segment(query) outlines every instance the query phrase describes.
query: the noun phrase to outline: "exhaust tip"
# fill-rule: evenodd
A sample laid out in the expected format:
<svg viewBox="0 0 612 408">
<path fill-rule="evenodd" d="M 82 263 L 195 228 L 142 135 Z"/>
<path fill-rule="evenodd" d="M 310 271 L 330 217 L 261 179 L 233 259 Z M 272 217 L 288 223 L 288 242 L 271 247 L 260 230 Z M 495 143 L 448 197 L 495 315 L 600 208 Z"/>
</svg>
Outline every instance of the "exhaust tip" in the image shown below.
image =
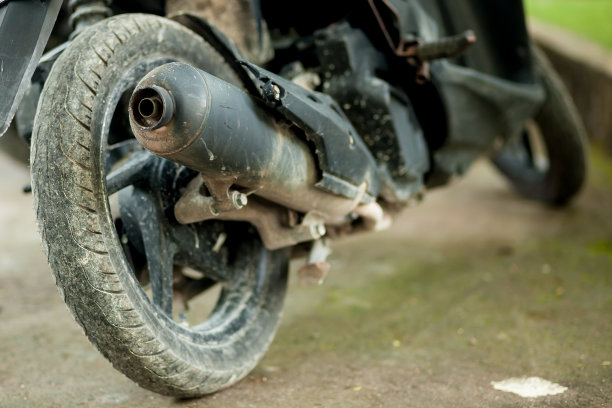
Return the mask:
<svg viewBox="0 0 612 408">
<path fill-rule="evenodd" d="M 197 69 L 187 64 L 175 62 L 157 67 L 145 75 L 136 86 L 131 96 L 128 107 L 128 112 L 130 127 L 134 136 L 145 149 L 163 157 L 168 157 L 184 149 L 197 139 L 207 119 L 210 108 L 211 96 L 209 92 L 207 83 Z"/>
<path fill-rule="evenodd" d="M 130 114 L 132 121 L 145 130 L 153 130 L 158 129 L 168 124 L 174 115 L 174 102 L 170 93 L 161 87 L 153 85 L 135 89 L 130 101 Z"/>
</svg>

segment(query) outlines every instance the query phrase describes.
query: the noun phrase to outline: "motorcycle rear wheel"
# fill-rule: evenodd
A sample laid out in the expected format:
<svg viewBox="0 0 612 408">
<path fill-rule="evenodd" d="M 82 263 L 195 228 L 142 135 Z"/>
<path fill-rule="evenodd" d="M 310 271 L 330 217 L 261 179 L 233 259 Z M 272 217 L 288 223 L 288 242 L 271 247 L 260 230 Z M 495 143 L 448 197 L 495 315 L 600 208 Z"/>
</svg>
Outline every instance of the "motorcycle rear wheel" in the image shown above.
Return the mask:
<svg viewBox="0 0 612 408">
<path fill-rule="evenodd" d="M 546 92 L 546 99 L 537 115 L 526 125 L 524 133 L 508 143 L 500 153 L 492 159 L 494 164 L 520 194 L 528 198 L 556 206 L 566 205 L 576 196 L 585 182 L 587 170 L 586 139 L 584 127 L 571 98 L 560 78 L 541 50 L 534 48 L 533 53 L 536 73 L 541 80 Z"/>
<path fill-rule="evenodd" d="M 188 226 L 178 224 L 172 214 L 172 203 L 181 195 L 176 190 L 198 174 L 142 150 L 132 136 L 127 121 L 127 101 L 138 80 L 155 67 L 168 62 L 184 61 L 238 85 L 238 79 L 217 52 L 197 35 L 175 22 L 151 15 L 123 14 L 103 21 L 82 32 L 54 64 L 41 96 L 35 122 L 31 153 L 33 191 L 38 222 L 44 246 L 61 295 L 90 340 L 115 367 L 143 387 L 166 395 L 192 397 L 210 393 L 231 385 L 245 376 L 260 360 L 272 340 L 281 315 L 287 280 L 288 252 L 266 250 L 254 230 L 245 224 L 211 222 Z M 206 320 L 191 324 L 175 311 L 179 296 L 189 300 L 193 294 L 205 291 L 215 283 L 222 287 L 216 306 Z M 111 206 L 115 193 L 119 198 L 120 214 Z M 189 285 L 191 292 L 178 292 L 179 283 Z M 120 180 L 108 178 L 121 173 Z M 185 275 L 190 267 L 191 278 Z"/>
</svg>

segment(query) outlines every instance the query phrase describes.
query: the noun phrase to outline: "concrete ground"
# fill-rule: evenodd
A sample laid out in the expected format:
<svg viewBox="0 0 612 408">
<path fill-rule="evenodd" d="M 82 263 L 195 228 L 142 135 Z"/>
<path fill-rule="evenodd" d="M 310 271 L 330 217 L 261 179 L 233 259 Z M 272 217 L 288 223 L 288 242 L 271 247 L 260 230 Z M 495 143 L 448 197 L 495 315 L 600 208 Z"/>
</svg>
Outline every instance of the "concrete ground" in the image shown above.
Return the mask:
<svg viewBox="0 0 612 408">
<path fill-rule="evenodd" d="M 353 238 L 336 244 L 329 278 L 322 287 L 302 288 L 293 281 L 288 295 L 284 319 L 275 340 L 263 361 L 247 378 L 230 389 L 196 400 L 175 400 L 143 390 L 121 375 L 90 345 L 59 297 L 41 249 L 32 209 L 32 197 L 21 193 L 22 186 L 28 182 L 27 169 L 0 157 L 0 407 L 378 407 L 612 407 L 612 170 L 611 159 L 594 154 L 589 187 L 571 207 L 561 212 L 518 198 L 498 175 L 484 163 L 477 165 L 466 179 L 449 188 L 430 193 L 422 204 L 406 210 L 390 231 Z M 521 376 L 537 376 L 569 388 L 560 395 L 529 399 L 493 389 L 491 382 Z"/>
</svg>

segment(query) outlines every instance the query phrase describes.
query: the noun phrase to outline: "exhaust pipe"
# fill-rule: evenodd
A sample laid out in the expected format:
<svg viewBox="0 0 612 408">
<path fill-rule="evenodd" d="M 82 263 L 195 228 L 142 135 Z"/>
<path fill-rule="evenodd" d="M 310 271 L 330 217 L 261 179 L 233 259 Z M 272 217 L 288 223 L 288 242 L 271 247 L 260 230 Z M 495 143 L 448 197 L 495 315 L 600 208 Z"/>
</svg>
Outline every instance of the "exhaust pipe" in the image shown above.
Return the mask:
<svg viewBox="0 0 612 408">
<path fill-rule="evenodd" d="M 308 145 L 296 135 L 291 127 L 284 123 L 278 123 L 261 103 L 231 84 L 184 63 L 170 63 L 152 70 L 138 85 L 131 98 L 129 111 L 131 128 L 138 141 L 151 152 L 200 172 L 208 179 L 233 179 L 235 185 L 255 191 L 255 194 L 280 205 L 304 213 L 313 213 L 324 219 L 335 219 L 346 215 L 355 209 L 365 195 L 365 183 L 359 197 L 351 199 L 323 190 L 314 185 L 320 180 L 320 170 Z"/>
</svg>

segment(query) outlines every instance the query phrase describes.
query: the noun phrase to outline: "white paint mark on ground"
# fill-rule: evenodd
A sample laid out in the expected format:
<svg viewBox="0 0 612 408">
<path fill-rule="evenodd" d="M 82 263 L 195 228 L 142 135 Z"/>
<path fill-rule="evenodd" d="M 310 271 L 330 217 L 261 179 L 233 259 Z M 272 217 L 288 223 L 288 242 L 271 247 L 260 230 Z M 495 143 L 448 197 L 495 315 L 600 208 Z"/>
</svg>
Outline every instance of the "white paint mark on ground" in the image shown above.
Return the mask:
<svg viewBox="0 0 612 408">
<path fill-rule="evenodd" d="M 532 398 L 551 395 L 556 395 L 564 392 L 569 388 L 551 382 L 538 377 L 524 377 L 520 378 L 512 378 L 504 380 L 498 382 L 492 381 L 491 384 L 497 390 L 514 393 L 525 398 Z"/>
</svg>

